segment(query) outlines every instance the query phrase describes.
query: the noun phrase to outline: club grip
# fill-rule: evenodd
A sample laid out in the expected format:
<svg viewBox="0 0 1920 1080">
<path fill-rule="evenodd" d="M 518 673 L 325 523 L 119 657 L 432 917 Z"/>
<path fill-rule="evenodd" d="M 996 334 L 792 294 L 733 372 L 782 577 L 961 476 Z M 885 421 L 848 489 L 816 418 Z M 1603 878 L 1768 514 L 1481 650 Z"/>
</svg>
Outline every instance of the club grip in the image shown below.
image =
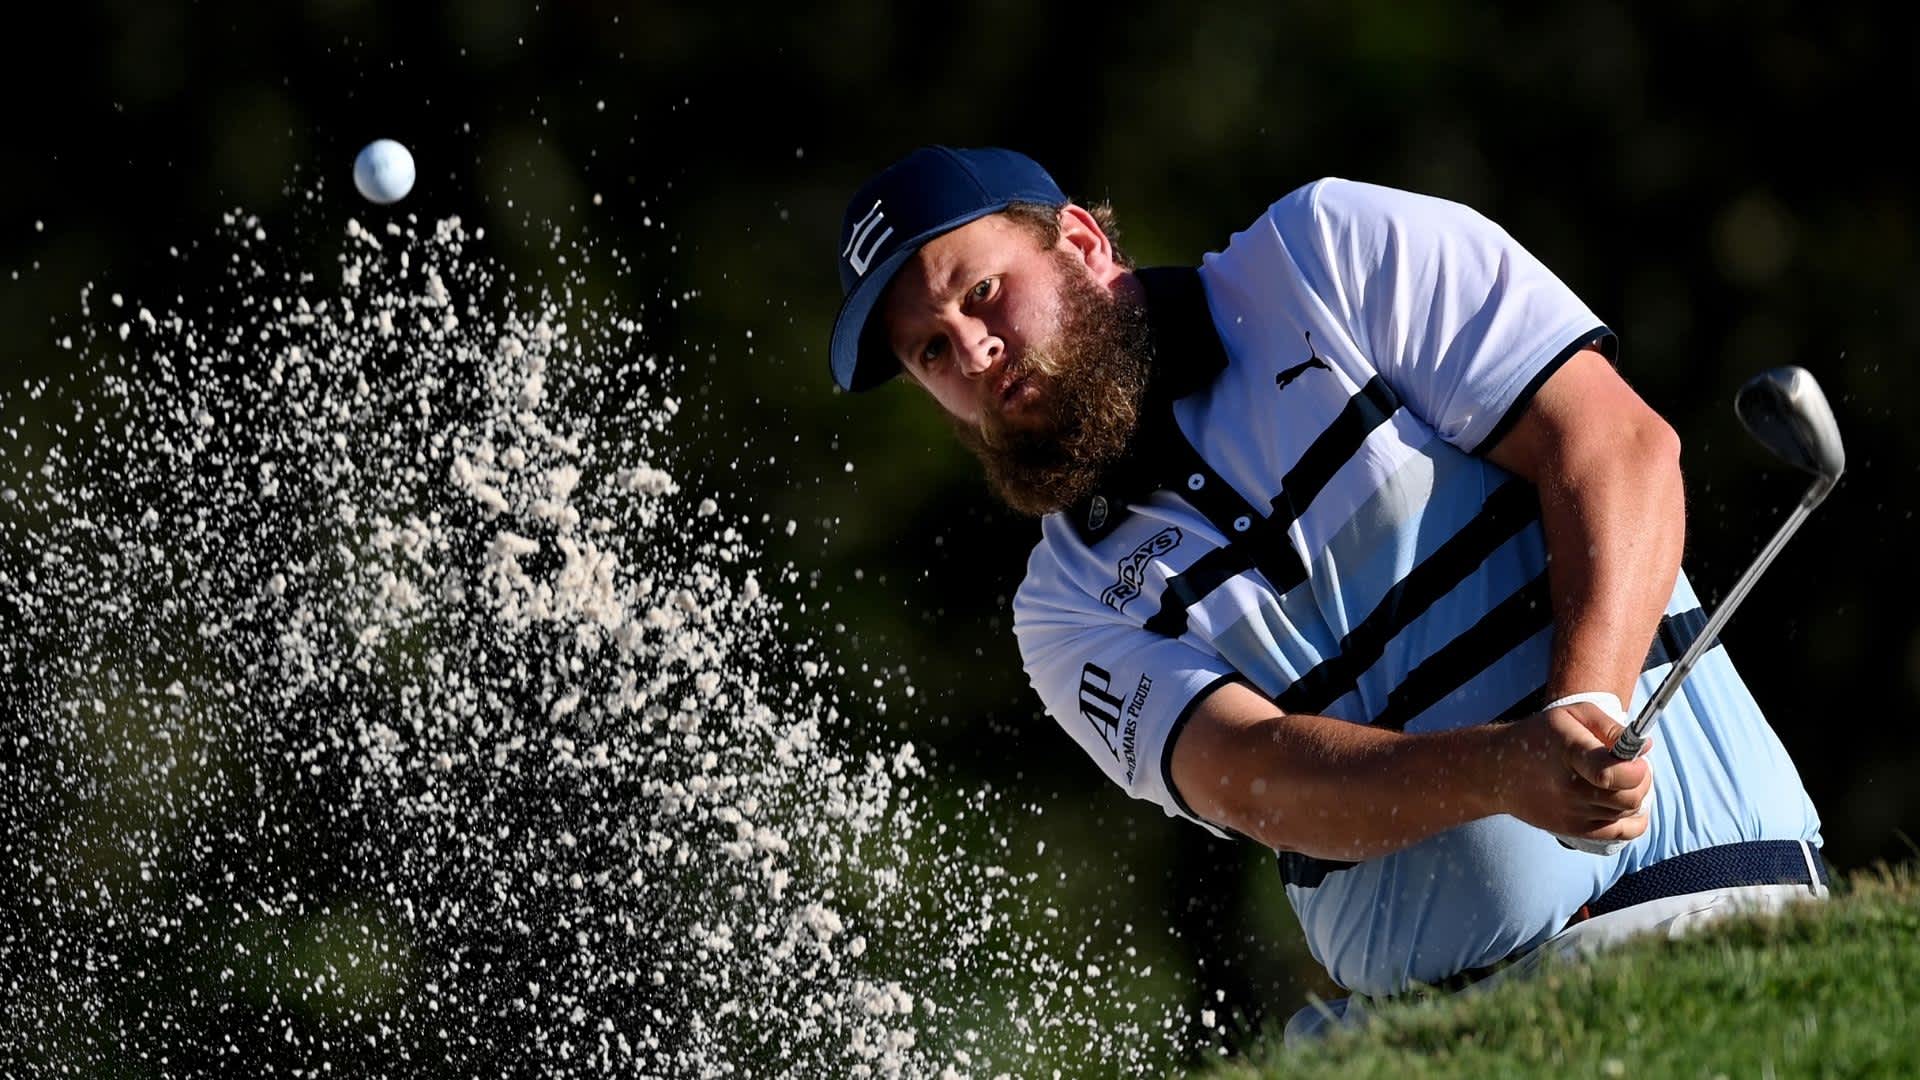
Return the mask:
<svg viewBox="0 0 1920 1080">
<path fill-rule="evenodd" d="M 1631 718 L 1616 695 L 1610 692 L 1585 692 L 1565 696 L 1548 703 L 1542 711 L 1583 703 L 1593 703 L 1622 725 L 1628 725 Z M 1623 840 L 1598 840 L 1555 835 L 1558 841 L 1564 848 L 1594 855 L 1609 856 L 1621 851 L 1631 841 Z M 1612 753 L 1622 760 L 1630 760 L 1637 755 L 1644 741 L 1634 736 L 1628 727 L 1622 733 L 1612 748 Z"/>
<path fill-rule="evenodd" d="M 1622 732 L 1611 749 L 1613 756 L 1622 761 L 1631 761 L 1638 757 L 1646 745 L 1646 740 L 1637 734 L 1630 727 Z"/>
</svg>

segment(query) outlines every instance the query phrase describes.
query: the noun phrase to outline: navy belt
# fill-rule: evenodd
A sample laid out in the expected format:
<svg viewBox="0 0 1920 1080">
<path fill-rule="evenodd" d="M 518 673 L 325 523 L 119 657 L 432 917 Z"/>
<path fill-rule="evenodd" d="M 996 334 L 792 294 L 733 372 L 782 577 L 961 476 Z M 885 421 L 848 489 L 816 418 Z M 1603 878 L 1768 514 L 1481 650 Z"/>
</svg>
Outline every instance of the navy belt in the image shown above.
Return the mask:
<svg viewBox="0 0 1920 1080">
<path fill-rule="evenodd" d="M 1598 916 L 1656 900 L 1724 888 L 1778 884 L 1826 885 L 1830 877 L 1820 849 L 1789 840 L 1764 840 L 1717 845 L 1668 858 L 1627 875 L 1581 909 L 1566 923 L 1568 927 Z M 1454 993 L 1491 975 L 1520 958 L 1524 952 L 1480 968 L 1466 970 L 1436 982 L 1430 990 Z"/>
<path fill-rule="evenodd" d="M 1715 889 L 1756 885 L 1788 884 L 1827 885 L 1828 871 L 1818 848 L 1803 848 L 1799 841 L 1765 840 L 1719 845 L 1677 855 L 1628 874 L 1587 905 L 1571 921 L 1576 922 L 1651 901 Z"/>
</svg>

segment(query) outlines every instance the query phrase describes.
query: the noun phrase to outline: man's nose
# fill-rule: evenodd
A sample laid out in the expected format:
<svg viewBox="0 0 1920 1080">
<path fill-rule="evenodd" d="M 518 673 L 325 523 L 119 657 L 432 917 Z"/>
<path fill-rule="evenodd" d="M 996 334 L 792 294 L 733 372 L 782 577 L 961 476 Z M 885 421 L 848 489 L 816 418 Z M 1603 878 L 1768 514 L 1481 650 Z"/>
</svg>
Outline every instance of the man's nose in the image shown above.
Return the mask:
<svg viewBox="0 0 1920 1080">
<path fill-rule="evenodd" d="M 992 371 L 1000 362 L 1004 353 L 1004 341 L 986 325 L 977 323 L 967 328 L 958 348 L 961 369 L 968 377 L 977 377 Z"/>
</svg>

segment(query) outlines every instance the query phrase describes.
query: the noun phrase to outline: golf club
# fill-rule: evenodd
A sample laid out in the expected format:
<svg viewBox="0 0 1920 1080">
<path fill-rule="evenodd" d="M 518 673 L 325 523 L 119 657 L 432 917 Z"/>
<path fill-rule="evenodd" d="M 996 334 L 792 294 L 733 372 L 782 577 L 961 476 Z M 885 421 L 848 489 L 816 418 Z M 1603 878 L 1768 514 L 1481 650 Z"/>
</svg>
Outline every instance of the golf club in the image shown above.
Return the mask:
<svg viewBox="0 0 1920 1080">
<path fill-rule="evenodd" d="M 1747 431 L 1776 457 L 1814 476 L 1814 480 L 1790 515 L 1737 582 L 1691 645 L 1675 663 L 1629 727 L 1617 739 L 1611 751 L 1619 760 L 1632 760 L 1645 749 L 1647 733 L 1697 662 L 1716 642 L 1719 633 L 1750 590 L 1815 507 L 1820 504 L 1837 483 L 1845 467 L 1844 448 L 1830 406 L 1812 374 L 1797 366 L 1786 366 L 1765 371 L 1747 381 L 1736 394 L 1734 411 Z M 1610 854 L 1624 846 L 1625 841 L 1598 841 L 1561 837 L 1562 845 L 1595 854 Z"/>
<path fill-rule="evenodd" d="M 1735 413 L 1751 435 L 1779 459 L 1813 475 L 1815 479 L 1791 514 L 1741 577 L 1686 652 L 1677 661 L 1631 725 L 1616 741 L 1612 753 L 1620 760 L 1633 760 L 1644 748 L 1646 734 L 1699 659 L 1716 643 L 1717 636 L 1750 590 L 1815 507 L 1821 503 L 1837 483 L 1846 465 L 1841 437 L 1828 402 L 1811 373 L 1795 365 L 1764 371 L 1744 384 L 1735 397 Z"/>
</svg>

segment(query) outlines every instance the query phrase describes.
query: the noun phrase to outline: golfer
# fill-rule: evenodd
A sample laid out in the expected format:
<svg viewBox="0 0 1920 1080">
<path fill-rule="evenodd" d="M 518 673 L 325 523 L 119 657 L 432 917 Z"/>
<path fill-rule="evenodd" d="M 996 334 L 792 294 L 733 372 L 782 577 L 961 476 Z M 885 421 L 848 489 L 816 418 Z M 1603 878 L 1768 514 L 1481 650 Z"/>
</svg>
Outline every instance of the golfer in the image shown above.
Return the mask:
<svg viewBox="0 0 1920 1080">
<path fill-rule="evenodd" d="M 901 376 L 944 412 L 1001 499 L 1041 524 L 1012 613 L 1027 676 L 1049 713 L 1116 785 L 1218 835 L 1248 838 L 1273 851 L 1312 954 L 1353 997 L 1295 1015 L 1289 1041 L 1363 1014 L 1366 999 L 1503 978 L 1547 953 L 1825 894 L 1819 819 L 1788 756 L 1721 647 L 1688 675 L 1645 756 L 1621 763 L 1606 748 L 1706 622 L 1681 566 L 1685 521 L 1679 439 L 1616 372 L 1617 337 L 1569 288 L 1498 225 L 1458 202 L 1331 177 L 1290 192 L 1195 266 L 1137 270 L 1118 246 L 1112 213 L 1071 203 L 1042 166 L 1015 151 L 927 146 L 881 170 L 848 203 L 837 257 L 845 299 L 832 332 L 830 366 L 838 386 L 860 392 Z M 1569 848 L 1556 837 L 1623 842 L 1603 856 Z"/>
</svg>

